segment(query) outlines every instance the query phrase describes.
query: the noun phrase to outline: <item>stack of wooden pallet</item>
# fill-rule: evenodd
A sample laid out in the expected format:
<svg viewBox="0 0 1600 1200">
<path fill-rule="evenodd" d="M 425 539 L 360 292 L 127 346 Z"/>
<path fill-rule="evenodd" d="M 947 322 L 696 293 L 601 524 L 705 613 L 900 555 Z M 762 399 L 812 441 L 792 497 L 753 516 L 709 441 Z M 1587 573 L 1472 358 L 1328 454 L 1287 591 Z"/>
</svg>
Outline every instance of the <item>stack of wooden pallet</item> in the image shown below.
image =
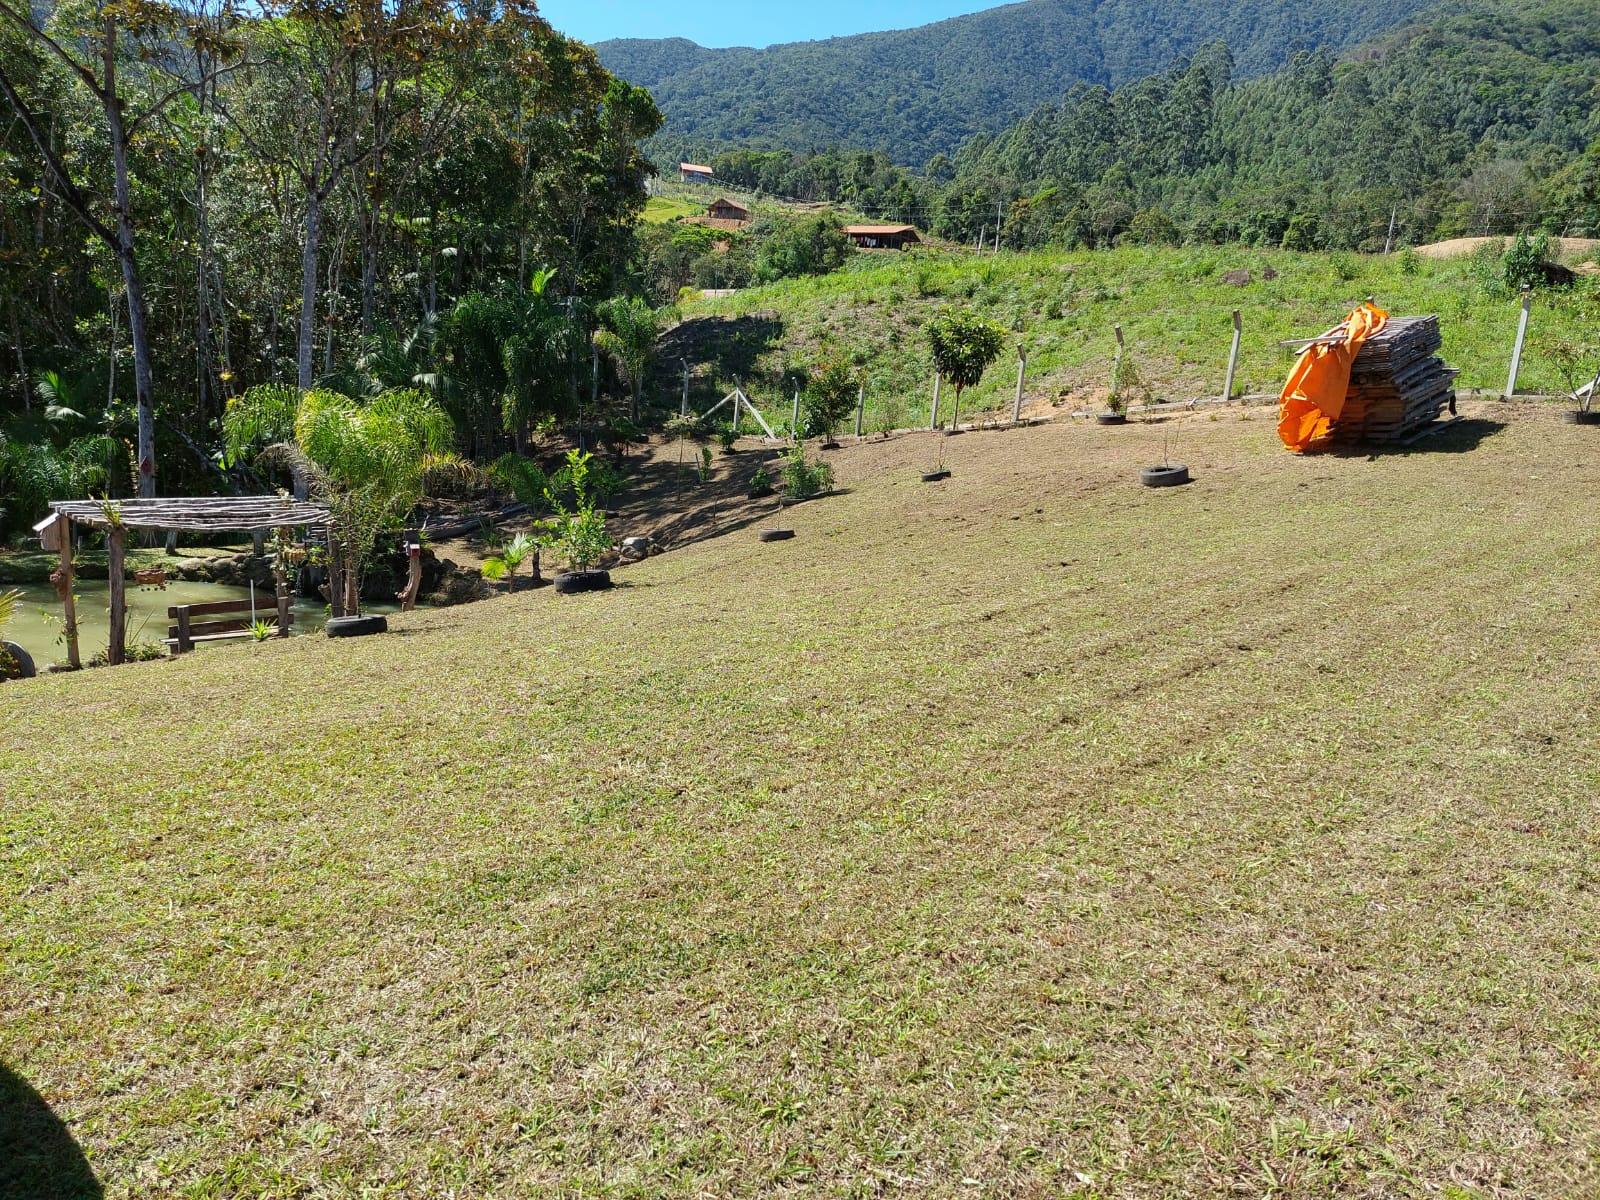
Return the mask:
<svg viewBox="0 0 1600 1200">
<path fill-rule="evenodd" d="M 1455 370 L 1447 367 L 1436 354 L 1443 345 L 1437 316 L 1391 317 L 1380 331 L 1366 339 L 1355 359 L 1343 411 L 1333 430 L 1336 443 L 1390 443 L 1402 440 L 1435 421 L 1447 406 L 1453 406 Z"/>
</svg>

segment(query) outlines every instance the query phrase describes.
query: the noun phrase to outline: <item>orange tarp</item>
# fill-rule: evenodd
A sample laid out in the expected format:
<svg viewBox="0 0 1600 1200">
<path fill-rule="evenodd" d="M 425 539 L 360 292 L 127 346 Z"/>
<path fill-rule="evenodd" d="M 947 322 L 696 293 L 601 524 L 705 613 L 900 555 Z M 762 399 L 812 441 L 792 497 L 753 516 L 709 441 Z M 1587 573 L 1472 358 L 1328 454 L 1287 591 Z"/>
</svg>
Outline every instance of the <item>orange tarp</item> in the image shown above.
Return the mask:
<svg viewBox="0 0 1600 1200">
<path fill-rule="evenodd" d="M 1280 396 L 1280 420 L 1278 429 L 1284 445 L 1298 453 L 1317 448 L 1330 434 L 1343 409 L 1350 382 L 1352 364 L 1364 341 L 1384 327 L 1389 314 L 1368 301 L 1353 311 L 1345 322 L 1307 347 L 1294 366 Z"/>
</svg>

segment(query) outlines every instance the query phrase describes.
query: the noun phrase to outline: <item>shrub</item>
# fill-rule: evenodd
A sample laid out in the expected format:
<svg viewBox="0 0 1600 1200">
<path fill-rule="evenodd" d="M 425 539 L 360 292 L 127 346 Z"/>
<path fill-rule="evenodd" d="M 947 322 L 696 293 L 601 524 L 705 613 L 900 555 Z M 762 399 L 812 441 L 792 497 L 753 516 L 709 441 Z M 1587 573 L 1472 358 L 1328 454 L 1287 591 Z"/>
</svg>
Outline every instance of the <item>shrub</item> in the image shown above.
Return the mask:
<svg viewBox="0 0 1600 1200">
<path fill-rule="evenodd" d="M 1510 247 L 1505 251 L 1501 264 L 1501 281 L 1506 290 L 1517 291 L 1524 287 L 1536 286 L 1545 280 L 1543 265 L 1549 253 L 1549 240 L 1546 234 L 1540 233 L 1531 238 L 1526 233 L 1518 233 Z"/>
<path fill-rule="evenodd" d="M 783 474 L 785 490 L 789 498 L 804 499 L 820 494 L 832 485 L 833 477 L 831 466 L 821 461 L 809 462 L 806 457 L 803 443 L 798 443 L 784 454 Z"/>
<path fill-rule="evenodd" d="M 546 493 L 546 500 L 556 515 L 546 523 L 543 544 L 557 550 L 570 567 L 580 571 L 590 569 L 612 546 L 607 532 L 604 512 L 595 508 L 592 479 L 594 456 L 588 452 L 573 450 L 568 452 L 564 466 Z M 568 506 L 564 493 L 570 489 L 572 505 Z"/>
</svg>

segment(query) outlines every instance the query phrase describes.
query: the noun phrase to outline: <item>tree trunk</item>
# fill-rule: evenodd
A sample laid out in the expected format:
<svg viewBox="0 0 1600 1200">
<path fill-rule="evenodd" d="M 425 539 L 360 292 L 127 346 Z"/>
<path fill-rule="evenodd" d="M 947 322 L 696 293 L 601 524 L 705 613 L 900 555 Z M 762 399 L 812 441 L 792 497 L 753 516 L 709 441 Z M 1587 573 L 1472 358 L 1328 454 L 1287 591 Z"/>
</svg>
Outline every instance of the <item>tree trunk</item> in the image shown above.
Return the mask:
<svg viewBox="0 0 1600 1200">
<path fill-rule="evenodd" d="M 310 390 L 313 381 L 312 366 L 314 347 L 318 258 L 322 199 L 319 189 L 315 187 L 307 190 L 302 263 L 302 291 L 297 346 L 297 386 L 302 390 Z"/>
<path fill-rule="evenodd" d="M 130 340 L 134 355 L 135 385 L 138 416 L 137 456 L 138 494 L 143 499 L 156 495 L 156 474 L 153 408 L 153 370 L 148 333 L 147 310 L 135 250 L 135 239 L 131 213 L 131 192 L 128 167 L 127 140 L 116 84 L 116 40 L 114 23 L 108 20 L 104 26 L 103 50 L 105 76 L 104 108 L 113 158 L 114 179 L 116 254 L 123 276 L 126 295 Z"/>
</svg>

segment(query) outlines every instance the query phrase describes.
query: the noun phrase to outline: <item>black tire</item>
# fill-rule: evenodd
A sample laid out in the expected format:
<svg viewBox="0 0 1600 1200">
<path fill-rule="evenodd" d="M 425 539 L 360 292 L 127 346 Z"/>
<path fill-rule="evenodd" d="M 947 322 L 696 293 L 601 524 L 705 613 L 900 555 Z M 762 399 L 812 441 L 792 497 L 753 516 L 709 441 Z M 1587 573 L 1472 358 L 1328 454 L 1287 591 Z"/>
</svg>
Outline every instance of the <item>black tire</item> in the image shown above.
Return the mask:
<svg viewBox="0 0 1600 1200">
<path fill-rule="evenodd" d="M 788 540 L 795 538 L 795 531 L 791 529 L 770 529 L 759 531 L 759 539 L 763 544 Z"/>
<path fill-rule="evenodd" d="M 1103 426 L 1124 425 L 1128 423 L 1127 414 L 1111 412 L 1096 413 L 1096 420 L 1098 424 Z"/>
<path fill-rule="evenodd" d="M 1191 482 L 1189 467 L 1180 464 L 1169 466 L 1155 466 L 1143 468 L 1140 473 L 1140 481 L 1144 486 L 1154 488 L 1178 486 Z"/>
<path fill-rule="evenodd" d="M 17 643 L 5 641 L 0 643 L 0 680 L 11 679 L 27 679 L 36 677 L 37 672 L 35 663 L 30 654 Z"/>
<path fill-rule="evenodd" d="M 326 625 L 327 637 L 334 638 L 362 637 L 388 632 L 388 625 L 386 617 L 382 615 L 363 615 L 330 618 Z"/>
<path fill-rule="evenodd" d="M 1564 414 L 1564 419 L 1569 423 L 1580 425 L 1600 425 L 1600 409 L 1594 410 L 1575 410 L 1567 410 Z"/>
<path fill-rule="evenodd" d="M 564 572 L 556 575 L 553 582 L 556 593 L 566 595 L 605 590 L 609 589 L 613 586 L 609 570 L 587 570 Z"/>
<path fill-rule="evenodd" d="M 952 473 L 948 468 L 935 471 L 923 473 L 921 477 L 923 482 L 939 482 L 950 478 Z"/>
</svg>

